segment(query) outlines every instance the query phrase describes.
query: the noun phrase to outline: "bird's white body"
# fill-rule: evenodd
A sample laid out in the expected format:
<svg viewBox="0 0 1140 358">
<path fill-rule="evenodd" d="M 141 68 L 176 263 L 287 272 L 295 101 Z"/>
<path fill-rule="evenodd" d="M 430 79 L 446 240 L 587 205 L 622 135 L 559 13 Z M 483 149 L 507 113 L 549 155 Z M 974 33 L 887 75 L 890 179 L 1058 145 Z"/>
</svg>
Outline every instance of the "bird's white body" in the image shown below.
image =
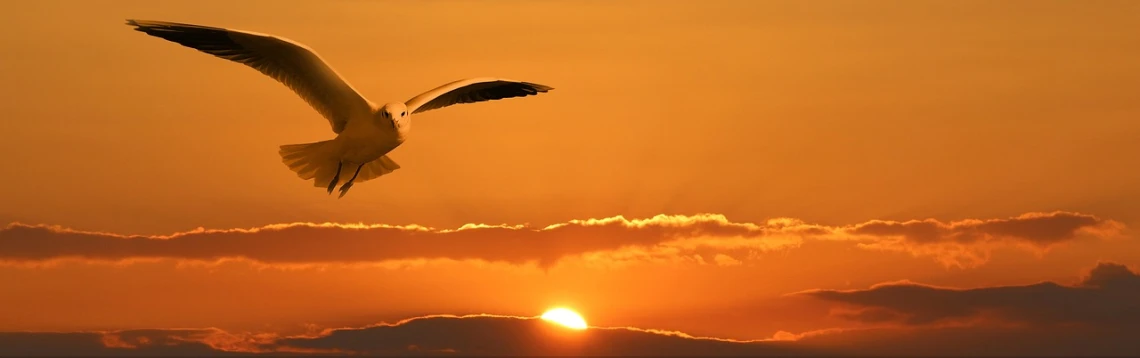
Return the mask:
<svg viewBox="0 0 1140 358">
<path fill-rule="evenodd" d="M 383 124 L 388 122 L 382 118 L 380 112 L 387 108 L 380 108 L 374 117 L 357 120 L 349 120 L 344 130 L 335 137 L 334 142 L 341 152 L 341 158 L 346 162 L 358 164 L 370 162 L 386 154 L 396 148 L 406 140 L 410 131 L 410 116 L 408 116 L 401 125 L 394 126 Z"/>
<path fill-rule="evenodd" d="M 327 187 L 329 194 L 343 178 L 349 178 L 340 189 L 342 197 L 355 182 L 369 180 L 401 168 L 387 154 L 405 142 L 411 129 L 412 114 L 457 104 L 533 95 L 551 90 L 549 86 L 497 78 L 474 78 L 455 81 L 425 92 L 405 102 L 391 102 L 379 107 L 363 97 L 313 51 L 303 45 L 283 38 L 252 32 L 171 22 L 128 20 L 127 24 L 144 33 L 186 46 L 215 56 L 247 65 L 284 84 L 299 95 L 330 122 L 336 138 L 314 143 L 282 145 L 279 152 L 284 163 L 302 179 L 312 179 L 317 187 Z"/>
<path fill-rule="evenodd" d="M 394 110 L 398 116 L 400 106 L 406 108 L 402 103 L 393 103 L 377 109 L 373 116 L 359 119 L 350 119 L 343 130 L 329 144 L 330 156 L 337 157 L 344 163 L 340 172 L 341 177 L 353 176 L 356 166 L 372 162 L 384 156 L 405 142 L 411 129 L 411 116 L 406 114 L 402 120 L 393 122 L 385 118 L 385 113 L 390 116 Z"/>
</svg>

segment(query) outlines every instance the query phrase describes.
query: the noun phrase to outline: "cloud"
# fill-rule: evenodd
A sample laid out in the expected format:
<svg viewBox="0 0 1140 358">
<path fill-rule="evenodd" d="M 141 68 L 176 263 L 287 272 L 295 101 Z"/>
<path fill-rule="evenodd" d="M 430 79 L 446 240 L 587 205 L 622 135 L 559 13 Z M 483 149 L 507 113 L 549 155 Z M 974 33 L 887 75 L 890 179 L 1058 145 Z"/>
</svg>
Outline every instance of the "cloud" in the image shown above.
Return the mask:
<svg viewBox="0 0 1140 358">
<path fill-rule="evenodd" d="M 232 352 L 221 350 L 206 342 L 205 336 L 199 335 L 204 330 L 139 330 L 104 333 L 93 332 L 0 332 L 0 356 L 166 356 L 217 356 L 246 355 L 242 352 Z"/>
<path fill-rule="evenodd" d="M 718 265 L 725 266 L 737 266 L 742 264 L 742 262 L 730 256 L 723 254 L 716 254 L 714 260 Z"/>
<path fill-rule="evenodd" d="M 586 330 L 571 330 L 536 318 L 483 315 L 465 316 L 440 315 L 415 318 L 395 323 L 359 328 L 330 329 L 320 334 L 308 337 L 250 338 L 211 329 L 201 330 L 164 330 L 160 329 L 85 333 L 0 333 L 0 355 L 85 355 L 89 356 L 108 355 L 124 356 L 153 355 L 235 355 L 252 354 L 387 355 L 402 356 L 417 355 L 552 356 L 614 355 L 631 356 L 660 355 L 713 356 L 717 355 L 778 356 L 801 355 L 809 351 L 792 348 L 788 342 L 745 342 L 692 337 L 681 333 L 625 328 L 593 328 Z"/>
<path fill-rule="evenodd" d="M 521 355 L 525 356 L 544 355 L 577 356 L 604 355 L 636 356 L 659 355 L 749 355 L 753 356 L 803 354 L 784 342 L 745 342 L 691 337 L 680 333 L 645 330 L 634 328 L 593 328 L 580 331 L 570 330 L 539 319 L 531 318 L 495 316 L 438 316 L 412 319 L 392 325 L 381 325 L 365 328 L 332 330 L 318 337 L 285 339 L 276 343 L 285 347 L 317 350 L 336 349 L 369 354 L 405 354 L 417 352 L 447 352 L 466 355 Z"/>
<path fill-rule="evenodd" d="M 1046 245 L 1071 240 L 1080 230 L 1098 231 L 1106 228 L 1101 225 L 1103 221 L 1095 216 L 1061 212 L 1051 213 L 1031 213 L 1008 219 L 974 220 L 965 220 L 948 223 L 943 223 L 932 219 L 901 222 L 876 220 L 854 226 L 849 232 L 856 235 L 887 236 L 900 237 L 906 241 L 920 244 L 946 242 L 971 243 L 983 241 L 1007 239 L 1016 240 L 1038 245 Z"/>
<path fill-rule="evenodd" d="M 649 219 L 631 220 L 620 216 L 602 219 L 575 220 L 545 227 L 469 224 L 456 229 L 439 229 L 417 226 L 293 223 L 249 229 L 209 230 L 202 229 L 165 236 L 130 236 L 107 233 L 81 231 L 52 226 L 13 224 L 0 230 L 0 262 L 12 264 L 40 264 L 72 259 L 106 262 L 129 262 L 141 260 L 170 259 L 194 262 L 214 262 L 230 259 L 243 259 L 271 265 L 350 264 L 435 260 L 471 260 L 517 264 L 536 264 L 546 269 L 563 259 L 572 257 L 613 261 L 637 261 L 661 259 L 689 259 L 702 254 L 721 265 L 739 265 L 738 257 L 749 257 L 758 252 L 796 248 L 805 240 L 849 240 L 868 249 L 897 250 L 934 257 L 946 263 L 967 266 L 983 263 L 991 246 L 1001 244 L 1023 244 L 1042 249 L 1083 237 L 1111 237 L 1124 227 L 1115 221 L 1077 213 L 1029 213 L 1009 219 L 967 220 L 944 223 L 932 220 L 898 222 L 877 220 L 850 226 L 833 227 L 809 224 L 794 219 L 780 218 L 760 223 L 734 222 L 721 215 L 659 215 Z"/>
<path fill-rule="evenodd" d="M 808 297 L 837 304 L 831 312 L 833 316 L 850 321 L 857 325 L 823 334 L 806 334 L 796 337 L 798 346 L 829 352 L 877 356 L 967 356 L 974 355 L 997 356 L 1112 356 L 1133 355 L 1140 350 L 1140 340 L 1135 339 L 1135 332 L 1140 331 L 1140 275 L 1122 264 L 1100 262 L 1079 281 L 1070 285 L 1047 282 L 1016 286 L 999 286 L 962 289 L 932 286 L 906 281 L 884 283 L 857 290 L 811 290 L 788 295 L 796 297 Z"/>
<path fill-rule="evenodd" d="M 797 341 L 797 346 L 808 347 L 823 352 L 833 352 L 835 356 L 902 356 L 907 357 L 930 356 L 953 357 L 981 356 L 988 357 L 1002 356 L 1061 357 L 1120 357 L 1135 356 L 1140 350 L 1140 340 L 1136 339 L 1136 330 L 1098 330 L 1051 326 L 1008 327 L 973 326 L 921 327 L 905 327 L 844 330 L 840 333 L 813 335 Z"/>
<path fill-rule="evenodd" d="M 1106 238 L 1118 235 L 1125 228 L 1121 223 L 1084 214 L 1065 212 L 1027 213 L 1013 218 L 982 220 L 971 219 L 945 223 L 931 219 L 900 222 L 876 220 L 846 228 L 845 232 L 854 236 L 868 237 L 873 239 L 861 246 L 868 248 L 910 252 L 916 255 L 932 255 L 945 264 L 962 267 L 976 266 L 988 261 L 990 250 L 995 246 L 1013 244 L 1040 250 L 1046 250 L 1053 246 L 1074 240 L 1083 235 Z"/>
<path fill-rule="evenodd" d="M 919 356 L 1009 355 L 1060 356 L 1127 355 L 1140 350 L 1134 329 L 1094 330 L 1055 325 L 1001 326 L 968 325 L 948 326 L 929 325 L 880 328 L 823 329 L 800 334 L 781 332 L 769 340 L 747 341 L 693 337 L 684 333 L 625 327 L 592 327 L 586 330 L 572 330 L 536 318 L 486 315 L 457 316 L 439 315 L 414 318 L 396 323 L 354 328 L 328 329 L 317 334 L 287 337 L 270 334 L 231 333 L 215 329 L 157 329 L 99 332 L 58 333 L 48 332 L 0 332 L 0 356 L 280 356 L 289 355 L 450 356 L 852 356 L 877 356 L 894 355 Z"/>
<path fill-rule="evenodd" d="M 797 294 L 846 305 L 849 310 L 836 312 L 838 316 L 863 323 L 896 323 L 909 326 L 940 325 L 968 322 L 991 321 L 1015 325 L 1081 327 L 1101 329 L 1140 329 L 1140 276 L 1123 265 L 1102 262 L 1088 272 L 1082 280 L 1074 285 L 1065 285 L 1049 282 L 1020 286 L 1004 286 L 962 289 L 938 287 L 909 282 L 886 283 L 859 290 L 815 290 L 802 292 Z"/>
</svg>

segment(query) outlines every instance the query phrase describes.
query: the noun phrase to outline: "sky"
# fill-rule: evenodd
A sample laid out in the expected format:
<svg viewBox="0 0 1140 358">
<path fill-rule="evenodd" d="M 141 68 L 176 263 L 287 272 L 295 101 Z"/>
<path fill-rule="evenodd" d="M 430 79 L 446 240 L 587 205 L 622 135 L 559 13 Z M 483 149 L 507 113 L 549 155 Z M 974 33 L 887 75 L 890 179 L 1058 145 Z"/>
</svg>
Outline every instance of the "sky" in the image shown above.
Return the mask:
<svg viewBox="0 0 1140 358">
<path fill-rule="evenodd" d="M 894 354 L 1136 355 L 1140 345 L 1124 333 L 1140 328 L 1140 164 L 1140 32 L 1140 3 L 1132 1 L 632 1 L 553 0 L 303 1 L 42 1 L 7 1 L 0 12 L 0 178 L 0 355 L 328 354 L 687 354 L 770 355 Z M 462 105 L 416 114 L 409 140 L 389 154 L 402 168 L 356 186 L 340 200 L 296 177 L 277 156 L 278 146 L 332 139 L 327 121 L 287 88 L 252 69 L 133 31 L 125 19 L 161 20 L 240 29 L 285 37 L 313 48 L 354 87 L 375 103 L 400 102 L 444 83 L 471 77 L 499 77 L 544 84 L 555 89 L 538 96 Z M 591 325 L 587 330 L 566 329 L 537 317 L 553 307 L 571 308 Z"/>
</svg>

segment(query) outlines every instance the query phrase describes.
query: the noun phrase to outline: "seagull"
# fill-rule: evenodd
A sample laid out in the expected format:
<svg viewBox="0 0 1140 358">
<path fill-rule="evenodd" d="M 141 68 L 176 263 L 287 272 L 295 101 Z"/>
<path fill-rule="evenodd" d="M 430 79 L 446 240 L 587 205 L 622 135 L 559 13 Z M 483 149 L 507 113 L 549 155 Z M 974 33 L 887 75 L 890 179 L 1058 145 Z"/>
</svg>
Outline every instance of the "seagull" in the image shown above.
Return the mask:
<svg viewBox="0 0 1140 358">
<path fill-rule="evenodd" d="M 251 67 L 285 85 L 328 120 L 336 138 L 313 143 L 281 145 L 279 154 L 286 166 L 304 180 L 312 179 L 315 186 L 325 188 L 330 195 L 342 178 L 349 177 L 340 188 L 339 198 L 343 197 L 354 184 L 376 178 L 400 168 L 387 154 L 405 142 L 410 131 L 412 115 L 453 105 L 535 95 L 552 90 L 549 86 L 534 83 L 486 77 L 464 79 L 448 83 L 420 94 L 404 102 L 390 102 L 378 107 L 359 93 L 313 50 L 302 44 L 282 37 L 246 31 L 181 23 L 127 19 L 127 23 L 137 31 Z"/>
</svg>

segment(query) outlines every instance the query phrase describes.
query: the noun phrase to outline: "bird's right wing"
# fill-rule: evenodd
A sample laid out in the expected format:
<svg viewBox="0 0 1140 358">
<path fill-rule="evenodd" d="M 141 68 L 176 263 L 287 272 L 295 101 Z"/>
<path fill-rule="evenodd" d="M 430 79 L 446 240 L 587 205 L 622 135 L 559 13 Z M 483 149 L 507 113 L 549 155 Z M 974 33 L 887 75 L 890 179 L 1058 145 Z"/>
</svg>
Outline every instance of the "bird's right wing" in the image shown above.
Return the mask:
<svg viewBox="0 0 1140 358">
<path fill-rule="evenodd" d="M 497 100 L 508 98 L 523 97 L 548 92 L 554 88 L 544 85 L 498 78 L 471 78 L 448 83 L 423 93 L 405 102 L 409 112 L 414 113 L 419 113 L 458 104 Z"/>
<path fill-rule="evenodd" d="M 198 50 L 218 57 L 247 65 L 271 77 L 290 88 L 329 121 L 335 133 L 340 133 L 349 119 L 356 116 L 371 115 L 374 105 L 361 95 L 313 51 L 305 46 L 287 39 L 264 34 L 229 29 L 159 21 L 127 20 L 128 25 L 135 26 L 135 30 Z"/>
</svg>

